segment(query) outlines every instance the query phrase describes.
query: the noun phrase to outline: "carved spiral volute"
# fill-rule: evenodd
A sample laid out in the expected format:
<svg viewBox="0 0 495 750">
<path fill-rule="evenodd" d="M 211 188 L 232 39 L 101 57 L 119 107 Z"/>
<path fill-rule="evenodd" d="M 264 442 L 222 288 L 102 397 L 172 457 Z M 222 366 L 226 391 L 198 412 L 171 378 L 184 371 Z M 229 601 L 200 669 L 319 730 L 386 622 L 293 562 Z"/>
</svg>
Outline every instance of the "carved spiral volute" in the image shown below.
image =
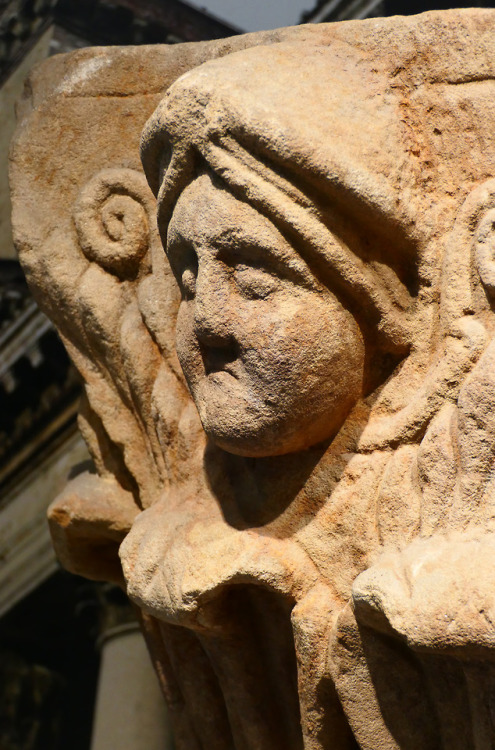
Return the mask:
<svg viewBox="0 0 495 750">
<path fill-rule="evenodd" d="M 81 190 L 74 211 L 74 222 L 81 248 L 85 256 L 122 280 L 135 278 L 148 251 L 150 240 L 150 228 L 154 210 L 154 200 L 142 173 L 128 168 L 104 169 L 94 176 Z"/>
</svg>

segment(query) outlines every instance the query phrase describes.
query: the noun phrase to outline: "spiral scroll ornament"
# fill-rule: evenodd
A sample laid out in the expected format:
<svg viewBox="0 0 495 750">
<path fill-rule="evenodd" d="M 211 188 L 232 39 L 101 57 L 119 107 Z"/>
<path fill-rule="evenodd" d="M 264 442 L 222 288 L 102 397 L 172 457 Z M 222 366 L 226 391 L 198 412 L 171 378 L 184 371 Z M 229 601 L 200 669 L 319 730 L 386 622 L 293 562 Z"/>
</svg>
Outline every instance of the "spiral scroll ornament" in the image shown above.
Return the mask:
<svg viewBox="0 0 495 750">
<path fill-rule="evenodd" d="M 124 280 L 135 278 L 148 249 L 150 241 L 150 226 L 155 208 L 154 200 L 143 174 L 135 170 L 126 168 L 100 170 L 82 189 L 74 209 L 74 222 L 81 248 L 88 260 L 95 262 L 109 272 Z"/>
</svg>

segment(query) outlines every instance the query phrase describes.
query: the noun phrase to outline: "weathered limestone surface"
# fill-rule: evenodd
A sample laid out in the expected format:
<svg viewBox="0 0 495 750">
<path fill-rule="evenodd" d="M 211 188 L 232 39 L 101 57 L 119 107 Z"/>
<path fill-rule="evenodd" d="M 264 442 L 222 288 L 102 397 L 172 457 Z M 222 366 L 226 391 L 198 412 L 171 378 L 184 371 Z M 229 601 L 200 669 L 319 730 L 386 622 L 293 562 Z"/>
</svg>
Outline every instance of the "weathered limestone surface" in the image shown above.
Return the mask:
<svg viewBox="0 0 495 750">
<path fill-rule="evenodd" d="M 13 224 L 17 243 L 33 292 L 55 322 L 86 385 L 80 423 L 99 473 L 77 478 L 51 508 L 52 532 L 59 555 L 69 570 L 122 583 L 142 611 L 143 627 L 173 716 L 178 748 L 349 750 L 457 750 L 495 748 L 495 533 L 494 470 L 495 444 L 495 11 L 472 9 L 277 31 L 198 45 L 86 50 L 52 60 L 36 71 L 12 153 Z M 139 134 L 149 117 L 141 146 L 149 190 L 139 162 Z"/>
</svg>

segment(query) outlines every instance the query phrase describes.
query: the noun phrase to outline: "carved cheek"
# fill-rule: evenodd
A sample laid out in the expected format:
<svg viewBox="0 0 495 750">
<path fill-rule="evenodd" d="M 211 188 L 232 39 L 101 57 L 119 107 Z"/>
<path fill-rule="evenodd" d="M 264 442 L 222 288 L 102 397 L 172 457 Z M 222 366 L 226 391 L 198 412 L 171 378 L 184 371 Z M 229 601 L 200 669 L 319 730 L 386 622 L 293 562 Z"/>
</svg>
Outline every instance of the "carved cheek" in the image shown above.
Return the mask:
<svg viewBox="0 0 495 750">
<path fill-rule="evenodd" d="M 364 357 L 364 348 L 360 331 L 353 317 L 333 298 L 322 299 L 314 293 L 303 291 L 278 306 L 277 315 L 267 316 L 263 333 L 263 343 L 262 356 L 272 362 L 266 362 L 267 367 L 271 365 L 291 380 L 299 380 L 299 391 L 304 387 L 299 377 L 303 377 L 305 385 L 310 390 L 324 388 L 325 392 L 333 392 L 332 384 L 353 380 L 360 381 Z"/>
<path fill-rule="evenodd" d="M 297 377 L 298 363 L 301 359 L 306 361 L 307 356 L 304 350 L 313 346 L 314 332 L 309 308 L 293 293 L 292 295 L 276 294 L 265 300 L 240 302 L 235 309 L 233 328 L 243 364 L 251 379 L 277 389 Z"/>
</svg>

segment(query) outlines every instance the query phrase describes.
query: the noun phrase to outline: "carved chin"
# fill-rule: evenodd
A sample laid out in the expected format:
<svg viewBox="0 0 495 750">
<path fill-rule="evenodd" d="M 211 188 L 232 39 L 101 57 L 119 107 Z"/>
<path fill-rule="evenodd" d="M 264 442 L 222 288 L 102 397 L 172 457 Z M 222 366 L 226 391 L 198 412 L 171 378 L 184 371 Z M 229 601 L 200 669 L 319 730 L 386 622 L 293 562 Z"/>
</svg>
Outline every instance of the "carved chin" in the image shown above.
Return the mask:
<svg viewBox="0 0 495 750">
<path fill-rule="evenodd" d="M 339 430 L 351 407 L 351 403 L 330 416 L 317 412 L 311 419 L 312 411 L 309 407 L 304 414 L 296 405 L 274 401 L 271 403 L 253 394 L 244 392 L 239 382 L 222 373 L 209 378 L 197 391 L 194 398 L 205 433 L 218 447 L 232 454 L 247 457 L 266 457 L 298 452 L 330 438 Z"/>
<path fill-rule="evenodd" d="M 207 423 L 202 424 L 208 437 L 220 448 L 232 454 L 245 457 L 260 458 L 281 455 L 298 451 L 308 447 L 299 441 L 289 439 L 284 435 L 278 434 L 276 428 L 254 429 L 250 431 L 243 423 L 237 430 L 234 425 L 229 425 L 227 429 L 222 429 L 223 425 Z"/>
<path fill-rule="evenodd" d="M 251 457 L 259 457 L 282 454 L 296 449 L 285 445 L 281 432 L 278 415 L 261 402 L 242 397 L 239 393 L 238 383 L 220 382 L 227 381 L 229 376 L 222 372 L 216 383 L 209 383 L 209 387 L 200 389 L 205 394 L 195 399 L 205 434 L 220 448 L 236 455 Z"/>
</svg>

